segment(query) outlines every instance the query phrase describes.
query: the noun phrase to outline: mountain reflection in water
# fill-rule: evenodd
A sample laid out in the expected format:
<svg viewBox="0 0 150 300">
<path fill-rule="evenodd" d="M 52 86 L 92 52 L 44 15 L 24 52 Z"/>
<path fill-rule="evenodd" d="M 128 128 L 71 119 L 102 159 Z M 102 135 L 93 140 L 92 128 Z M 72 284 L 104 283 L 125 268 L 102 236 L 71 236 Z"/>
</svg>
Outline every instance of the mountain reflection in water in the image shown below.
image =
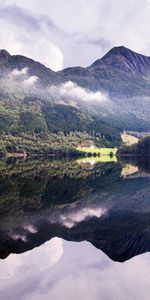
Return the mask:
<svg viewBox="0 0 150 300">
<path fill-rule="evenodd" d="M 150 259 L 149 254 L 137 255 L 150 250 L 150 206 L 149 202 L 150 194 L 150 168 L 149 161 L 136 161 L 127 160 L 118 162 L 114 161 L 104 162 L 107 158 L 102 162 L 92 158 L 92 160 L 86 159 L 74 161 L 39 160 L 11 160 L 6 162 L 0 161 L 0 272 L 0 299 L 5 300 L 44 300 L 53 299 L 58 300 L 62 299 L 71 300 L 81 299 L 94 300 L 124 300 L 128 299 L 137 300 L 149 300 Z"/>
<path fill-rule="evenodd" d="M 114 261 L 124 262 L 132 257 L 150 250 L 150 181 L 148 166 L 147 162 L 108 162 L 110 163 L 98 162 L 94 163 L 92 158 L 92 162 L 84 160 L 71 161 L 67 160 L 62 161 L 26 160 L 10 161 L 5 162 L 1 161 L 0 166 L 1 173 L 0 178 L 0 256 L 2 259 L 7 258 L 12 253 L 22 253 L 41 245 L 55 237 L 70 241 L 80 242 L 87 241 L 102 251 Z"/>
</svg>

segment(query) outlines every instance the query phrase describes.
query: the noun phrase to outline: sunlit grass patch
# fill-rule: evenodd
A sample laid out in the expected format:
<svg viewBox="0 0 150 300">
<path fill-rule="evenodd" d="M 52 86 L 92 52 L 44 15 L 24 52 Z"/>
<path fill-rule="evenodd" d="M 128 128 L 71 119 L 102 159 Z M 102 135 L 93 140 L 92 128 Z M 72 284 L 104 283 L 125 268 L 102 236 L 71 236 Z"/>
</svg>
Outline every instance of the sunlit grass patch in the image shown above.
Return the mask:
<svg viewBox="0 0 150 300">
<path fill-rule="evenodd" d="M 76 160 L 77 163 L 80 164 L 87 164 L 94 165 L 98 163 L 108 163 L 112 162 L 116 163 L 117 162 L 117 158 L 116 156 L 112 156 L 112 157 L 109 155 L 103 155 L 99 157 L 98 156 L 94 157 L 87 157 Z"/>
<path fill-rule="evenodd" d="M 78 147 L 77 150 L 88 154 L 88 153 L 91 154 L 107 155 L 109 155 L 116 156 L 117 150 L 117 148 L 93 148 L 89 147 L 85 148 Z"/>
</svg>

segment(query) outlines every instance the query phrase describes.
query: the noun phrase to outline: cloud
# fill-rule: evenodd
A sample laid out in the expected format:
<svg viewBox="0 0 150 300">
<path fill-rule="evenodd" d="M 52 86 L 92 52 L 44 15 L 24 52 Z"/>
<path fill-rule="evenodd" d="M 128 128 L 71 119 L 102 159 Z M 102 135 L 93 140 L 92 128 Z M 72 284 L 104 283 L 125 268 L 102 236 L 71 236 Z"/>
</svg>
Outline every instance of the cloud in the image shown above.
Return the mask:
<svg viewBox="0 0 150 300">
<path fill-rule="evenodd" d="M 5 260 L 0 262 L 1 274 L 0 272 L 1 284 L 0 289 L 1 295 L 1 299 L 7 300 L 12 298 L 22 300 L 42 300 L 53 299 L 57 300 L 65 298 L 74 300 L 78 299 L 97 300 L 95 299 L 109 300 L 107 299 L 115 300 L 117 299 L 122 300 L 131 299 L 142 300 L 140 299 L 149 300 L 150 262 L 149 253 L 138 256 L 122 264 L 113 262 L 103 253 L 94 247 L 89 243 L 85 242 L 77 243 L 54 239 L 40 247 L 26 253 L 18 255 L 11 255 Z"/>
<path fill-rule="evenodd" d="M 27 75 L 28 71 L 28 68 L 26 67 L 20 70 L 16 69 L 15 69 L 12 71 L 10 75 L 14 77 L 18 77 L 22 75 Z"/>
<path fill-rule="evenodd" d="M 9 277 L 13 277 L 15 271 L 19 266 L 20 268 L 21 262 L 21 260 L 19 256 L 15 254 L 16 255 L 12 255 L 8 256 L 6 261 L 5 262 L 5 266 L 2 265 L 0 260 L 1 269 L 0 276 L 0 278 L 1 280 L 5 280 L 11 278 Z"/>
<path fill-rule="evenodd" d="M 59 97 L 67 99 L 76 100 L 93 102 L 96 101 L 102 102 L 107 100 L 107 96 L 101 92 L 100 91 L 96 92 L 93 92 L 82 87 L 71 81 L 68 81 L 63 84 L 59 86 L 53 86 L 50 88 L 49 89 L 50 94 L 55 97 L 59 96 Z"/>
<path fill-rule="evenodd" d="M 28 73 L 29 69 L 26 67 L 24 68 L 23 68 L 19 70 L 20 69 L 15 69 L 11 72 L 9 76 L 13 80 L 17 83 L 19 80 L 19 84 L 23 84 L 25 88 L 26 87 L 33 86 L 38 81 L 38 77 L 36 76 L 30 76 Z"/>
<path fill-rule="evenodd" d="M 15 5 L 8 5 L 6 6 L 1 7 L 0 12 L 0 17 L 1 21 L 3 18 L 5 21 L 12 22 L 18 26 L 18 25 L 22 27 L 26 26 L 28 28 L 35 30 L 40 30 L 41 26 L 40 24 L 40 20 L 39 19 L 34 17 L 27 12 L 29 11 L 23 10 L 19 7 Z"/>
<path fill-rule="evenodd" d="M 30 14 L 28 10 L 24 10 L 16 6 L 11 5 L 6 7 L 2 4 L 0 7 L 0 48 L 5 49 L 9 52 L 14 55 L 18 54 L 26 56 L 38 61 L 44 64 L 48 67 L 55 71 L 61 70 L 63 67 L 63 56 L 62 52 L 58 46 L 53 42 L 52 43 L 49 36 L 45 34 L 45 31 L 49 32 L 51 30 L 55 36 L 57 34 L 54 32 L 58 30 L 51 20 L 47 17 L 39 16 L 35 17 Z"/>
<path fill-rule="evenodd" d="M 84 208 L 80 210 L 75 212 L 70 212 L 69 214 L 63 215 L 60 216 L 61 221 L 64 226 L 68 228 L 71 228 L 75 226 L 79 223 L 85 220 L 85 219 L 94 217 L 99 218 L 106 213 L 106 209 L 100 208 Z"/>
<path fill-rule="evenodd" d="M 22 82 L 23 84 L 23 85 L 27 86 L 31 86 L 35 84 L 38 80 L 38 77 L 36 76 L 30 76 L 30 77 L 26 79 Z"/>
<path fill-rule="evenodd" d="M 0 30 L 0 45 L 1 49 L 6 49 L 10 54 L 14 55 L 18 54 L 26 56 L 42 63 L 48 67 L 55 71 L 61 70 L 63 67 L 63 55 L 60 49 L 54 44 L 43 38 L 37 38 L 36 40 L 36 37 L 30 38 L 27 37 L 23 39 L 25 40 L 20 40 L 11 32 L 7 30 Z"/>
<path fill-rule="evenodd" d="M 20 5 L 20 0 L 15 0 L 16 5 L 21 6 L 23 10 L 30 10 L 33 16 L 45 16 L 50 19 L 53 24 L 54 24 L 64 32 L 66 32 L 66 40 L 62 39 L 58 32 L 54 37 L 51 30 L 48 36 L 51 36 L 52 42 L 65 50 L 65 61 L 71 60 L 74 64 L 79 63 L 88 65 L 93 60 L 98 58 L 110 49 L 107 48 L 116 45 L 124 45 L 127 47 L 137 51 L 141 50 L 149 55 L 150 47 L 149 43 L 147 43 L 149 35 L 149 21 L 150 9 L 149 0 L 142 1 L 140 0 L 115 0 L 115 4 L 113 0 L 93 0 L 92 2 L 88 0 L 77 0 L 73 3 L 68 0 L 60 1 L 62 0 L 57 0 L 52 4 L 50 0 L 45 0 L 45 4 L 44 6 L 41 0 L 33 1 L 35 0 L 27 1 L 23 0 Z M 98 40 L 100 37 L 103 45 L 103 40 L 107 40 L 109 42 L 102 50 L 99 43 L 98 47 L 91 44 L 91 40 Z M 79 45 L 76 33 L 80 34 L 87 39 L 87 45 L 88 49 L 83 45 Z M 74 10 L 78 12 L 78 14 L 74 14 Z M 48 33 L 45 28 L 45 34 L 48 34 Z M 13 4 L 13 0 L 8 2 Z M 68 55 L 70 51 L 74 51 L 69 55 Z M 78 56 L 73 55 L 78 52 Z M 59 10 L 59 8 L 61 11 L 61 15 Z M 89 38 L 90 44 L 88 41 Z"/>
<path fill-rule="evenodd" d="M 26 225 L 24 225 L 23 228 L 29 232 L 33 234 L 37 233 L 38 231 L 34 225 L 30 224 Z"/>
<path fill-rule="evenodd" d="M 105 39 L 100 36 L 100 35 L 94 38 L 91 37 L 91 38 L 84 35 L 80 35 L 78 39 L 81 44 L 83 43 L 84 44 L 88 46 L 93 45 L 91 46 L 100 47 L 102 49 L 107 49 L 111 48 L 111 44 L 110 41 Z"/>
<path fill-rule="evenodd" d="M 61 31 L 51 19 L 51 18 L 45 15 L 40 15 L 42 14 L 36 15 L 34 15 L 34 14 L 30 12 L 29 7 L 25 8 L 22 8 L 19 1 L 18 5 L 15 4 L 10 1 L 5 2 L 5 6 L 4 4 L 0 2 L 1 5 L 0 10 L 0 19 L 2 20 L 4 19 L 5 21 L 12 22 L 14 25 L 28 28 L 31 30 L 38 31 L 42 31 L 42 28 L 43 24 L 46 24 L 49 28 L 57 31 Z"/>
<path fill-rule="evenodd" d="M 53 266 L 54 265 L 58 263 L 61 258 L 61 257 L 63 254 L 63 240 L 56 237 L 54 238 L 42 245 L 42 247 L 38 248 L 34 248 L 31 253 L 29 252 L 24 253 L 23 256 L 30 260 L 28 262 L 28 263 L 32 262 L 32 264 L 34 264 L 36 269 L 39 271 L 41 271 Z M 39 260 L 41 262 L 38 267 Z"/>
<path fill-rule="evenodd" d="M 31 52 L 28 46 L 26 52 L 28 56 L 30 56 L 34 57 L 34 60 L 38 60 L 44 64 L 45 65 L 49 67 L 53 70 L 55 71 L 62 70 L 63 66 L 63 55 L 60 49 L 54 44 L 43 38 L 40 39 L 36 42 L 38 43 L 33 44 Z"/>
<path fill-rule="evenodd" d="M 17 54 L 21 53 L 22 44 L 15 38 L 14 33 L 7 29 L 0 29 L 0 47 L 1 49 L 5 49 L 12 54 Z"/>
<path fill-rule="evenodd" d="M 11 235 L 11 238 L 15 241 L 22 240 L 20 241 L 27 242 L 27 239 L 25 235 L 17 234 L 15 233 Z"/>
<path fill-rule="evenodd" d="M 47 0 L 44 3 L 40 0 L 21 0 L 15 0 L 15 5 L 13 0 L 0 1 L 0 43 L 5 49 L 8 43 L 10 52 L 15 53 L 19 53 L 30 57 L 40 61 L 56 71 L 62 68 L 62 60 L 65 67 L 77 65 L 88 66 L 94 61 L 103 56 L 113 46 L 123 45 L 136 51 L 144 54 L 149 55 L 150 51 L 149 34 L 149 27 L 150 7 L 149 0 L 115 0 L 115 4 L 113 0 L 83 0 L 77 0 L 73 3 L 69 0 L 57 0 L 54 2 Z M 41 54 L 42 47 L 39 41 L 42 38 L 52 45 L 47 47 L 47 53 Z M 54 49 L 53 45 L 59 49 Z M 1 34 L 2 30 L 5 34 Z M 64 55 L 64 61 L 62 58 Z M 76 10 L 77 14 L 74 13 Z"/>
<path fill-rule="evenodd" d="M 26 252 L 20 255 L 15 254 L 11 254 L 5 261 L 5 265 L 0 262 L 1 269 L 0 278 L 4 280 L 13 278 L 19 274 L 18 270 L 24 267 L 24 261 L 26 261 L 26 271 L 30 270 L 30 265 L 34 266 L 32 270 L 36 270 L 35 272 L 39 273 L 53 266 L 58 263 L 61 258 L 63 254 L 63 243 L 62 239 L 54 238 L 42 245 L 42 247 L 33 249 L 32 251 Z"/>
</svg>

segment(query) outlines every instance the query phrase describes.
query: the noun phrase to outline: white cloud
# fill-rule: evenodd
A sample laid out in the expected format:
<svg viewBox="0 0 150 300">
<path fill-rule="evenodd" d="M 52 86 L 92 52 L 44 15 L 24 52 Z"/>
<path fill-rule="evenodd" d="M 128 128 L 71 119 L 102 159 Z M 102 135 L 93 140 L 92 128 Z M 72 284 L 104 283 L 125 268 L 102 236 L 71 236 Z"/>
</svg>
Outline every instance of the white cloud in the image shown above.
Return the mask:
<svg viewBox="0 0 150 300">
<path fill-rule="evenodd" d="M 26 67 L 20 70 L 16 69 L 15 69 L 12 71 L 10 75 L 14 77 L 18 77 L 22 75 L 27 75 L 28 71 L 28 68 Z"/>
<path fill-rule="evenodd" d="M 33 45 L 32 50 L 32 56 L 33 56 L 35 60 L 39 60 L 41 62 L 45 65 L 51 68 L 52 70 L 57 71 L 62 69 L 63 67 L 63 55 L 59 48 L 54 44 L 42 38 L 42 39 L 39 40 L 37 44 Z M 27 51 L 29 56 L 30 56 L 30 53 L 29 48 Z M 38 48 L 38 52 L 37 50 Z"/>
<path fill-rule="evenodd" d="M 24 225 L 23 228 L 29 232 L 33 234 L 37 233 L 38 231 L 34 225 L 30 224 L 26 225 Z"/>
<path fill-rule="evenodd" d="M 6 261 L 5 262 L 5 267 L 2 263 L 2 261 L 0 261 L 1 272 L 0 273 L 0 279 L 2 280 L 6 279 L 5 280 L 9 278 L 14 276 L 14 272 L 15 273 L 17 268 L 20 267 L 21 263 L 21 260 L 19 255 L 15 254 L 16 255 L 12 255 L 8 256 Z"/>
<path fill-rule="evenodd" d="M 6 259 L 0 261 L 0 265 L 1 273 L 0 272 L 1 284 L 0 288 L 1 294 L 1 299 L 5 300 L 13 298 L 23 300 L 43 300 L 52 299 L 59 300 L 65 298 L 66 300 L 70 299 L 74 300 L 79 299 L 95 300 L 99 299 L 106 300 L 110 299 L 115 300 L 117 299 L 122 300 L 131 299 L 142 300 L 140 299 L 149 300 L 150 263 L 150 253 L 137 256 L 124 263 L 119 263 L 113 262 L 103 253 L 94 247 L 90 243 L 84 242 L 78 243 L 62 241 L 56 238 L 48 242 L 40 247 L 26 253 L 18 255 L 11 255 Z"/>
<path fill-rule="evenodd" d="M 12 32 L 6 29 L 7 30 L 1 30 L 0 28 L 0 48 L 2 49 L 6 49 L 10 54 L 15 55 L 19 54 L 25 56 L 26 56 L 40 62 L 55 71 L 61 70 L 63 67 L 63 55 L 61 51 L 56 45 L 45 38 L 39 38 L 36 34 L 34 38 L 33 33 L 28 37 L 26 33 L 24 33 L 24 39 L 20 38 L 20 36 L 16 32 Z"/>
<path fill-rule="evenodd" d="M 26 67 L 23 68 L 19 70 L 20 69 L 15 69 L 10 73 L 10 77 L 13 81 L 17 83 L 19 79 L 19 84 L 22 83 L 26 89 L 27 86 L 28 87 L 33 86 L 36 82 L 37 84 L 38 78 L 39 77 L 32 75 L 34 76 L 30 76 L 28 73 L 29 69 Z"/>
<path fill-rule="evenodd" d="M 66 99 L 76 100 L 87 101 L 93 101 L 91 102 L 97 101 L 102 102 L 107 100 L 108 99 L 106 95 L 99 91 L 97 92 L 93 92 L 82 87 L 71 81 L 68 81 L 63 84 L 59 86 L 51 86 L 53 87 L 49 88 L 49 91 L 51 95 L 56 97 L 59 96 Z"/>
<path fill-rule="evenodd" d="M 22 46 L 20 42 L 16 39 L 15 38 L 14 34 L 10 30 L 4 29 L 0 29 L 0 47 L 1 49 L 5 49 L 9 52 L 13 54 L 19 54 L 21 50 Z M 3 22 L 1 22 L 0 24 L 2 23 L 1 28 L 3 28 Z M 4 26 L 5 28 L 5 25 Z"/>
<path fill-rule="evenodd" d="M 63 254 L 63 240 L 56 237 L 54 238 L 42 245 L 42 247 L 38 248 L 34 248 L 30 253 L 30 251 L 23 254 L 24 257 L 27 257 L 29 265 L 32 261 L 32 263 L 35 267 L 36 268 L 42 271 L 43 270 L 53 266 L 54 265 L 58 263 L 61 258 L 61 257 Z M 39 263 L 40 260 L 40 265 Z"/>
<path fill-rule="evenodd" d="M 63 225 L 68 228 L 72 228 L 73 227 L 79 223 L 83 221 L 87 218 L 90 218 L 95 217 L 99 218 L 104 214 L 106 213 L 106 209 L 100 208 L 84 208 L 75 212 L 71 212 L 65 215 L 61 215 L 60 218 Z"/>
<path fill-rule="evenodd" d="M 26 12 L 25 17 L 27 28 L 31 27 L 31 31 L 28 32 L 28 36 L 33 35 L 33 29 L 35 26 L 36 36 L 38 31 L 40 36 L 43 36 L 47 40 L 58 46 L 63 51 L 65 66 L 72 65 L 88 65 L 98 58 L 99 58 L 113 46 L 123 45 L 136 51 L 149 55 L 150 51 L 149 34 L 150 2 L 149 0 L 116 0 L 114 3 L 114 0 L 77 0 L 73 2 L 69 0 L 54 0 L 56 1 L 45 0 L 45 6 L 41 0 L 22 0 L 24 1 L 16 0 L 15 2 L 22 10 Z M 16 33 L 20 30 L 24 30 L 23 25 L 25 26 L 25 20 L 20 21 L 21 28 L 17 28 Z M 51 23 L 55 24 L 61 31 L 55 31 Z M 13 10 L 14 22 L 17 20 L 18 14 L 16 9 L 16 18 Z M 6 2 L 13 5 L 14 0 L 10 0 Z M 27 12 L 30 16 L 29 20 L 27 17 Z M 5 24 L 9 20 L 5 18 Z M 33 22 L 30 20 L 33 15 Z M 10 14 L 6 16 L 10 18 Z M 38 26 L 40 26 L 41 32 L 38 27 Z"/>
<path fill-rule="evenodd" d="M 38 81 L 38 77 L 36 76 L 30 76 L 30 77 L 26 79 L 22 82 L 24 84 L 22 85 L 28 86 L 32 86 Z"/>
<path fill-rule="evenodd" d="M 13 233 L 12 235 L 11 233 L 11 238 L 15 241 L 22 240 L 20 241 L 27 242 L 27 239 L 25 235 L 24 235 Z"/>
<path fill-rule="evenodd" d="M 149 31 L 150 5 L 148 0 L 116 0 L 114 4 L 114 0 L 77 0 L 73 2 L 69 0 L 57 0 L 53 1 L 45 0 L 44 3 L 40 0 L 15 0 L 15 6 L 13 0 L 1 1 L 0 9 L 4 8 L 0 15 L 0 41 L 1 47 L 8 49 L 12 53 L 19 53 L 30 57 L 40 61 L 55 70 L 61 69 L 64 55 L 64 66 L 78 65 L 85 66 L 89 65 L 94 61 L 104 55 L 112 46 L 123 45 L 136 51 L 148 55 L 150 54 Z"/>
<path fill-rule="evenodd" d="M 58 71 L 62 69 L 63 67 L 63 55 L 60 49 L 54 44 L 47 40 L 43 38 L 36 40 L 33 37 L 33 42 L 32 40 L 28 40 L 22 43 L 21 49 L 20 50 L 20 54 L 21 54 L 34 59 L 36 61 L 38 61 L 55 71 Z"/>
<path fill-rule="evenodd" d="M 18 269 L 20 269 L 24 264 L 24 260 L 26 260 L 26 270 L 30 270 L 31 263 L 32 265 L 34 270 L 38 273 L 47 269 L 58 263 L 61 258 L 63 254 L 63 243 L 62 239 L 54 238 L 49 241 L 44 244 L 43 244 L 41 248 L 35 248 L 31 251 L 26 252 L 20 255 L 16 254 L 13 254 L 9 255 L 5 261 L 4 265 L 1 259 L 0 264 L 1 271 L 0 275 L 0 279 L 10 279 L 15 277 L 15 275 L 19 274 Z"/>
</svg>

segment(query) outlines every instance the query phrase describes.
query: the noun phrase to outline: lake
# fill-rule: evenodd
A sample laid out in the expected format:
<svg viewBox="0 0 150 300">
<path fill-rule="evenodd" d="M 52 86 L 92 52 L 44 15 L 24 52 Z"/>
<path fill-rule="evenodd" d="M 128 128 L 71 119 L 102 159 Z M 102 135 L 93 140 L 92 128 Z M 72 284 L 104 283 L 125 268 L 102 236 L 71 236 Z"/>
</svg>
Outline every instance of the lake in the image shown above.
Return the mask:
<svg viewBox="0 0 150 300">
<path fill-rule="evenodd" d="M 149 284 L 150 278 L 150 169 L 148 161 L 136 159 L 120 161 L 105 159 L 100 160 L 92 158 L 73 160 L 43 160 L 36 160 L 10 159 L 6 161 L 0 161 L 0 300 L 39 300 L 58 299 L 117 300 L 135 300 L 149 300 L 150 288 Z"/>
</svg>

